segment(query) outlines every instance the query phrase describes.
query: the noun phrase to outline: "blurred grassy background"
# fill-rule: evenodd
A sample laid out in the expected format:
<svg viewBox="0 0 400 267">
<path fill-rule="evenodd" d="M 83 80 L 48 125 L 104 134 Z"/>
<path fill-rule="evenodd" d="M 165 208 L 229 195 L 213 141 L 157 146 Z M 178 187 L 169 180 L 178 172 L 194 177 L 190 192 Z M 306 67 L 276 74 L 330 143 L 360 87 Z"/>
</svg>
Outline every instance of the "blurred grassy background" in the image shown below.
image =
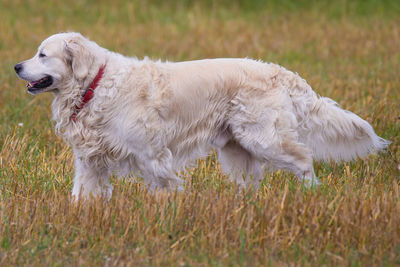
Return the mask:
<svg viewBox="0 0 400 267">
<path fill-rule="evenodd" d="M 160 1 L 103 1 L 0 0 L 0 265 L 73 265 L 82 264 L 105 265 L 229 265 L 330 264 L 353 265 L 366 264 L 391 265 L 400 264 L 399 130 L 400 71 L 400 2 L 371 0 L 309 1 L 302 0 L 260 1 L 229 0 L 215 1 Z M 78 31 L 105 47 L 126 55 L 175 61 L 217 57 L 250 57 L 280 64 L 300 74 L 319 94 L 330 97 L 369 121 L 381 136 L 392 141 L 389 152 L 347 164 L 315 163 L 315 169 L 323 184 L 314 191 L 304 191 L 290 174 L 280 172 L 266 175 L 265 185 L 257 194 L 251 191 L 239 195 L 236 187 L 222 175 L 214 155 L 198 162 L 198 166 L 182 176 L 187 180 L 187 192 L 179 195 L 154 197 L 138 182 L 112 179 L 116 190 L 110 204 L 97 203 L 93 208 L 68 203 L 73 172 L 71 150 L 53 133 L 50 108 L 52 95 L 31 96 L 27 94 L 24 82 L 18 79 L 13 70 L 14 64 L 31 57 L 42 40 L 52 34 L 61 31 Z"/>
</svg>

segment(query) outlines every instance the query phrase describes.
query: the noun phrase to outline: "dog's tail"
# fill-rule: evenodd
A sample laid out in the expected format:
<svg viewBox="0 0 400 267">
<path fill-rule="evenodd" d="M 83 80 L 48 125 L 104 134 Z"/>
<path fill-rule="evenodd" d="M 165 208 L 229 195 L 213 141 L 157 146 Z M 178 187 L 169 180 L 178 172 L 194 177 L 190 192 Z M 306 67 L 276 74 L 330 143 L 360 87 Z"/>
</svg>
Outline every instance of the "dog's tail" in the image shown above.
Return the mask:
<svg viewBox="0 0 400 267">
<path fill-rule="evenodd" d="M 322 97 L 316 97 L 313 108 L 300 126 L 300 135 L 302 140 L 313 152 L 313 158 L 317 160 L 328 160 L 332 159 L 336 161 L 345 160 L 351 160 L 357 157 L 362 157 L 366 155 L 386 148 L 391 142 L 376 135 L 372 127 L 369 123 L 350 111 L 341 109 L 336 102 L 328 98 Z"/>
</svg>

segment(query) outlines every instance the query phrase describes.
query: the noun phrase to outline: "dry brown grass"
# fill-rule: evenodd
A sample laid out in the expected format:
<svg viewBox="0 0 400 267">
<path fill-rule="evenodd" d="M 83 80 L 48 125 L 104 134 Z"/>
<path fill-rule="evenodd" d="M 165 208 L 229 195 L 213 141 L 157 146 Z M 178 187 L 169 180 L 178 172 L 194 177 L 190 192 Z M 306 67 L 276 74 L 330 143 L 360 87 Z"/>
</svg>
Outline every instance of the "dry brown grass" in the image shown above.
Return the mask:
<svg viewBox="0 0 400 267">
<path fill-rule="evenodd" d="M 271 5 L 268 9 L 255 10 L 239 4 L 231 6 L 214 4 L 210 7 L 198 4 L 188 6 L 118 1 L 108 5 L 107 1 L 63 3 L 54 6 L 51 1 L 0 1 L 0 83 L 0 246 L 0 265 L 195 265 L 312 265 L 400 265 L 399 131 L 400 43 L 399 15 L 384 5 L 376 8 L 382 11 L 366 16 L 355 12 L 343 1 L 338 4 L 339 15 L 335 15 L 336 6 L 326 8 L 322 5 L 308 9 L 298 6 L 287 12 Z M 239 194 L 238 188 L 222 175 L 214 155 L 199 161 L 197 167 L 181 174 L 187 182 L 185 192 L 180 194 L 150 194 L 140 181 L 113 179 L 114 193 L 110 202 L 97 201 L 90 205 L 70 202 L 73 167 L 71 150 L 54 134 L 50 121 L 50 95 L 42 95 L 34 98 L 26 94 L 23 81 L 18 81 L 12 70 L 13 64 L 31 56 L 42 39 L 56 31 L 77 30 L 106 47 L 125 54 L 173 60 L 184 60 L 208 57 L 251 57 L 279 63 L 301 74 L 322 95 L 331 97 L 371 122 L 379 134 L 393 142 L 388 153 L 342 165 L 315 163 L 316 172 L 323 184 L 313 191 L 302 188 L 290 174 L 282 172 L 267 175 L 263 186 L 257 193 L 250 190 Z"/>
</svg>

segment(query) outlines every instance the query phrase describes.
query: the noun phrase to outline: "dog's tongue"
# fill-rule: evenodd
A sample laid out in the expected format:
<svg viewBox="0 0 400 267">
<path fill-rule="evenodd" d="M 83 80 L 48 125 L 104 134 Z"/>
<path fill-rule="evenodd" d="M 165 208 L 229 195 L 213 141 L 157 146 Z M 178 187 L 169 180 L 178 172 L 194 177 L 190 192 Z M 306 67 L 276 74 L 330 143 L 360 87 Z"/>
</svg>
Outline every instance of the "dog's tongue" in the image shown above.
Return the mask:
<svg viewBox="0 0 400 267">
<path fill-rule="evenodd" d="M 27 87 L 29 88 L 34 87 L 35 84 L 37 84 L 37 81 L 31 81 L 33 82 L 28 82 L 26 86 Z"/>
</svg>

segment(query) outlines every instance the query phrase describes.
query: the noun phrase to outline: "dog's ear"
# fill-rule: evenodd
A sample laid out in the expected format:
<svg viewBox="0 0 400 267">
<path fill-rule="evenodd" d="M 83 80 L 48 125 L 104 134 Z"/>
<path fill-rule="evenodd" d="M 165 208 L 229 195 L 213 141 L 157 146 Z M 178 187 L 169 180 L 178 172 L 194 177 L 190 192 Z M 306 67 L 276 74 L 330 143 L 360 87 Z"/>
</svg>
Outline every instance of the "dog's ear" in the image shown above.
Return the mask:
<svg viewBox="0 0 400 267">
<path fill-rule="evenodd" d="M 77 35 L 72 38 L 68 40 L 66 40 L 64 46 L 65 52 L 67 56 L 67 61 L 70 62 L 72 68 L 73 74 L 77 80 L 81 80 L 85 79 L 89 72 L 90 67 L 94 64 L 94 55 L 90 50 L 87 44 L 90 42 L 80 35 Z"/>
</svg>

